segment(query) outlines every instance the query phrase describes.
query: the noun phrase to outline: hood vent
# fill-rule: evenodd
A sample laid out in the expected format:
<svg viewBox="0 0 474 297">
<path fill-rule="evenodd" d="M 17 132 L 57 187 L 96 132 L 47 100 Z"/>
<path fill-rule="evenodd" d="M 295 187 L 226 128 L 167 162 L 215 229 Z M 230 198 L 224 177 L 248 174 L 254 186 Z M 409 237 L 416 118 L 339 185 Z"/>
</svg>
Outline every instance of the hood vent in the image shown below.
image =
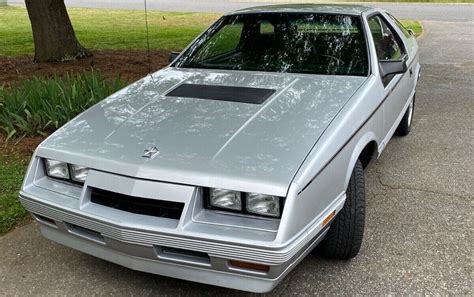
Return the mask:
<svg viewBox="0 0 474 297">
<path fill-rule="evenodd" d="M 177 97 L 192 98 L 214 100 L 256 104 L 261 104 L 266 101 L 269 97 L 275 93 L 275 90 L 271 89 L 227 86 L 204 85 L 200 84 L 182 84 L 168 93 L 166 96 Z"/>
</svg>

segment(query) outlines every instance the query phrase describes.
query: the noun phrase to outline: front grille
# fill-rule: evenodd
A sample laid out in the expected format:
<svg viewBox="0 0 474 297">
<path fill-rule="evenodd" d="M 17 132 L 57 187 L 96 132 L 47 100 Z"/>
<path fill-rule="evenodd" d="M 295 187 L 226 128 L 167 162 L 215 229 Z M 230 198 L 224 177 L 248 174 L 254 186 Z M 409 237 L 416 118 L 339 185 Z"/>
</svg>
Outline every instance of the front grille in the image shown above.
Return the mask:
<svg viewBox="0 0 474 297">
<path fill-rule="evenodd" d="M 108 207 L 132 213 L 157 217 L 175 219 L 179 220 L 181 216 L 184 207 L 184 203 L 166 201 L 130 196 L 95 188 L 92 188 L 91 198 L 91 202 Z"/>
</svg>

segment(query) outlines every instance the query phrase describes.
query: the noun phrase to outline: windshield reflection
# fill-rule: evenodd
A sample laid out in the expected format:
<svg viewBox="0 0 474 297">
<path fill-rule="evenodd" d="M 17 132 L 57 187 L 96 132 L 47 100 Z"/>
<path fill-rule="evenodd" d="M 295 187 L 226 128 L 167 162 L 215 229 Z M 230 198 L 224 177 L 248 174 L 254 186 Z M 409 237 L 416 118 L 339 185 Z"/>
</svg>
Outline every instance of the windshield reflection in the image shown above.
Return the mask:
<svg viewBox="0 0 474 297">
<path fill-rule="evenodd" d="M 238 70 L 337 75 L 367 76 L 368 71 L 367 48 L 359 16 L 355 16 L 307 13 L 303 14 L 289 13 L 264 13 L 262 14 L 249 14 L 225 16 L 217 22 L 181 56 L 174 66 L 188 68 Z"/>
</svg>

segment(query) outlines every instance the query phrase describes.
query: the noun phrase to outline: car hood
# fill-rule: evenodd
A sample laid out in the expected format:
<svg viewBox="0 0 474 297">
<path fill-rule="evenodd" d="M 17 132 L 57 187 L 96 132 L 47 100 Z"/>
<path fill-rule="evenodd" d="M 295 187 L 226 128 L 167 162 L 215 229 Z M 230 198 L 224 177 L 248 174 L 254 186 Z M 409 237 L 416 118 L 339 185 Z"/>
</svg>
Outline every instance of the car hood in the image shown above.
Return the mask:
<svg viewBox="0 0 474 297">
<path fill-rule="evenodd" d="M 361 77 L 284 74 L 167 68 L 150 75 L 114 94 L 80 115 L 54 133 L 40 145 L 37 151 L 37 156 L 52 158 L 105 171 L 138 178 L 201 186 L 218 187 L 285 196 L 292 179 L 306 156 L 335 116 L 366 79 Z M 182 84 L 196 84 L 218 86 L 233 86 L 271 89 L 276 90 L 264 103 L 256 104 L 184 97 L 170 97 L 165 94 Z M 153 159 L 143 157 L 144 150 L 154 146 L 159 149 L 159 154 Z"/>
</svg>

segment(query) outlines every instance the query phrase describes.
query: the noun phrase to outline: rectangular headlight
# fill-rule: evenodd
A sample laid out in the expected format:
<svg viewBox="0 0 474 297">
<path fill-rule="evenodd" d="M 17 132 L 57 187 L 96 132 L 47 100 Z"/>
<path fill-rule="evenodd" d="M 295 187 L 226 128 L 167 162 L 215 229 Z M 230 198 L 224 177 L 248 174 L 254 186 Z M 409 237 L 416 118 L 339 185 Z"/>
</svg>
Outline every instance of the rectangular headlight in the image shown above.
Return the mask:
<svg viewBox="0 0 474 297">
<path fill-rule="evenodd" d="M 267 216 L 276 217 L 280 217 L 281 210 L 280 201 L 280 197 L 268 195 L 253 193 L 248 193 L 246 199 L 246 208 L 247 212 L 260 215 Z"/>
<path fill-rule="evenodd" d="M 71 163 L 70 167 L 71 171 L 71 179 L 76 182 L 84 183 L 88 174 L 89 168 L 87 167 L 76 165 L 72 165 Z"/>
<path fill-rule="evenodd" d="M 46 172 L 48 176 L 55 178 L 64 179 L 66 180 L 70 178 L 69 172 L 68 165 L 67 163 L 55 160 L 49 159 L 45 159 Z"/>
<path fill-rule="evenodd" d="M 241 193 L 237 191 L 228 190 L 224 189 L 218 189 L 211 188 L 209 191 L 209 202 L 210 206 L 220 208 L 239 211 L 242 210 L 242 206 Z"/>
</svg>

